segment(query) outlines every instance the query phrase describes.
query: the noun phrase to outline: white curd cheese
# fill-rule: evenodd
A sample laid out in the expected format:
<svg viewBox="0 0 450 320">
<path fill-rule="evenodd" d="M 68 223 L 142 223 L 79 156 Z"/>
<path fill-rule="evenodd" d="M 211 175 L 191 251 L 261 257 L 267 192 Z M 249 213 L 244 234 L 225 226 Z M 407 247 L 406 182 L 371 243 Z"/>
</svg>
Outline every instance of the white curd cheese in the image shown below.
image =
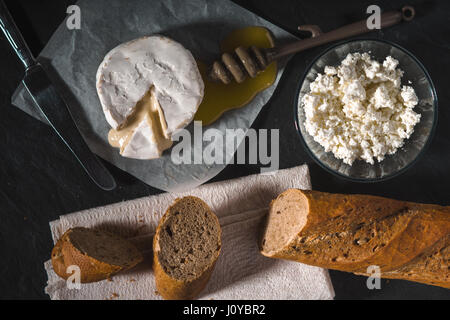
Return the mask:
<svg viewBox="0 0 450 320">
<path fill-rule="evenodd" d="M 382 64 L 372 59 L 368 53 L 354 53 L 348 54 L 338 67 L 326 66 L 323 74 L 318 74 L 315 80 L 310 85 L 310 92 L 304 95 L 301 101 L 306 118 L 304 124 L 307 131 L 327 152 L 332 152 L 336 158 L 341 159 L 347 164 L 352 165 L 355 160 L 360 159 L 372 164 L 385 158 L 386 154 L 394 154 L 412 134 L 415 126 L 420 120 L 420 115 L 412 110 L 418 103 L 417 95 L 411 86 L 401 86 L 402 70 L 398 68 L 398 61 L 389 55 Z"/>
</svg>

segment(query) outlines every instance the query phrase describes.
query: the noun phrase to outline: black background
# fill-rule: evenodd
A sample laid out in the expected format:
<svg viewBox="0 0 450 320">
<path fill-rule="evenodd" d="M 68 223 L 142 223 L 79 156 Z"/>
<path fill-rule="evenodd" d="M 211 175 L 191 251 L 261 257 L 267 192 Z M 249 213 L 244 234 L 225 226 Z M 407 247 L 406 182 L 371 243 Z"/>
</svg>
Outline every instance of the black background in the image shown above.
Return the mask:
<svg viewBox="0 0 450 320">
<path fill-rule="evenodd" d="M 118 169 L 106 163 L 118 182 L 118 188 L 111 192 L 102 192 L 87 178 L 80 166 L 48 126 L 30 117 L 10 104 L 10 97 L 23 76 L 22 66 L 1 34 L 0 39 L 0 277 L 0 298 L 18 299 L 22 298 L 47 299 L 43 289 L 47 279 L 42 263 L 49 259 L 52 243 L 48 222 L 71 212 L 144 196 L 159 192 Z M 365 18 L 367 5 L 377 4 L 384 10 L 396 9 L 407 3 L 416 6 L 417 16 L 413 22 L 374 32 L 366 37 L 387 39 L 395 42 L 411 51 L 427 68 L 435 84 L 439 101 L 439 120 L 436 134 L 429 149 L 417 164 L 404 174 L 389 181 L 373 184 L 353 183 L 334 177 L 317 166 L 307 155 L 301 145 L 294 126 L 293 107 L 296 86 L 307 65 L 326 45 L 296 55 L 290 62 L 272 99 L 264 108 L 253 125 L 254 128 L 280 128 L 280 168 L 286 168 L 305 163 L 309 164 L 314 189 L 332 192 L 375 194 L 405 200 L 450 205 L 448 182 L 450 178 L 450 107 L 450 1 L 321 1 L 281 0 L 275 1 L 241 0 L 236 2 L 294 34 L 299 24 L 319 24 L 324 31 Z M 6 2 L 33 53 L 37 55 L 66 15 L 66 8 L 75 1 L 61 0 L 13 0 Z M 450 299 L 450 290 L 399 280 L 382 280 L 382 290 L 367 290 L 365 278 L 330 270 L 337 299 Z M 257 165 L 231 165 L 212 180 L 217 181 L 260 172 Z"/>
</svg>

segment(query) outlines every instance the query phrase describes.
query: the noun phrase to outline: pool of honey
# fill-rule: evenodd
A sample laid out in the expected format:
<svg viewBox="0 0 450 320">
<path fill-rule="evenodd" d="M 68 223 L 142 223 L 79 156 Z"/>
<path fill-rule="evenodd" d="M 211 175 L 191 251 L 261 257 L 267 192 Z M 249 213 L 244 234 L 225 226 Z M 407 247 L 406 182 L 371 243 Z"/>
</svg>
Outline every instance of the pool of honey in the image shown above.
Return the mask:
<svg viewBox="0 0 450 320">
<path fill-rule="evenodd" d="M 273 84 L 277 75 L 277 66 L 276 62 L 272 62 L 265 70 L 261 72 L 254 78 L 247 77 L 245 81 L 240 84 L 234 81 L 228 85 L 210 80 L 208 74 L 210 70 L 206 64 L 198 60 L 197 63 L 205 85 L 205 92 L 203 100 L 193 120 L 202 121 L 203 126 L 211 124 L 219 118 L 225 111 L 245 106 L 261 91 L 267 88 Z M 240 46 L 247 48 L 253 45 L 262 48 L 269 48 L 274 46 L 273 38 L 268 30 L 263 27 L 248 27 L 236 30 L 230 33 L 226 38 L 222 40 L 220 48 L 221 52 L 233 53 L 234 49 Z"/>
</svg>

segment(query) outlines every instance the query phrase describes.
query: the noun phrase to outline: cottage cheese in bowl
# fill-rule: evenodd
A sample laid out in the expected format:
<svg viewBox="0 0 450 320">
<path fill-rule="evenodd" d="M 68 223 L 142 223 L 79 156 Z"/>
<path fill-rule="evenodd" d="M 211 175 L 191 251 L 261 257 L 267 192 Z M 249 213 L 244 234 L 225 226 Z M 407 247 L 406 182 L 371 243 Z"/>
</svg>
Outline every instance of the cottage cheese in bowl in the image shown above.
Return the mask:
<svg viewBox="0 0 450 320">
<path fill-rule="evenodd" d="M 391 56 L 386 56 L 383 63 L 371 58 L 370 53 L 361 53 L 357 52 L 348 54 L 339 66 L 326 66 L 323 73 L 319 73 L 314 81 L 310 83 L 310 92 L 304 95 L 301 100 L 305 115 L 304 126 L 307 132 L 328 152 L 332 152 L 334 156 L 350 166 L 357 160 L 363 160 L 370 164 L 383 161 L 386 155 L 391 155 L 404 145 L 406 139 L 410 138 L 416 125 L 421 121 L 421 115 L 413 110 L 418 103 L 418 98 L 412 86 L 400 84 L 404 72 L 398 66 L 399 62 Z"/>
</svg>

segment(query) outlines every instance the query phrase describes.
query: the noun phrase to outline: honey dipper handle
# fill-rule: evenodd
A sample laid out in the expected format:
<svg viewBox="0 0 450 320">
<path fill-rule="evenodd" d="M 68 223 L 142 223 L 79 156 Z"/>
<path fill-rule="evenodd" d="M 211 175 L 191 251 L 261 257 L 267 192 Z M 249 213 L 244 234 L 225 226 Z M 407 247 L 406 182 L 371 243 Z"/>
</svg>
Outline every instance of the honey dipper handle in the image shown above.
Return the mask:
<svg viewBox="0 0 450 320">
<path fill-rule="evenodd" d="M 323 33 L 315 37 L 297 41 L 283 46 L 266 50 L 266 57 L 269 62 L 285 56 L 289 55 L 314 47 L 327 43 L 339 40 L 373 31 L 367 27 L 367 20 L 363 20 L 347 25 L 326 33 Z M 405 6 L 399 11 L 391 11 L 381 14 L 380 25 L 381 28 L 389 27 L 403 21 L 409 21 L 413 19 L 415 14 L 414 8 L 410 6 Z"/>
</svg>

